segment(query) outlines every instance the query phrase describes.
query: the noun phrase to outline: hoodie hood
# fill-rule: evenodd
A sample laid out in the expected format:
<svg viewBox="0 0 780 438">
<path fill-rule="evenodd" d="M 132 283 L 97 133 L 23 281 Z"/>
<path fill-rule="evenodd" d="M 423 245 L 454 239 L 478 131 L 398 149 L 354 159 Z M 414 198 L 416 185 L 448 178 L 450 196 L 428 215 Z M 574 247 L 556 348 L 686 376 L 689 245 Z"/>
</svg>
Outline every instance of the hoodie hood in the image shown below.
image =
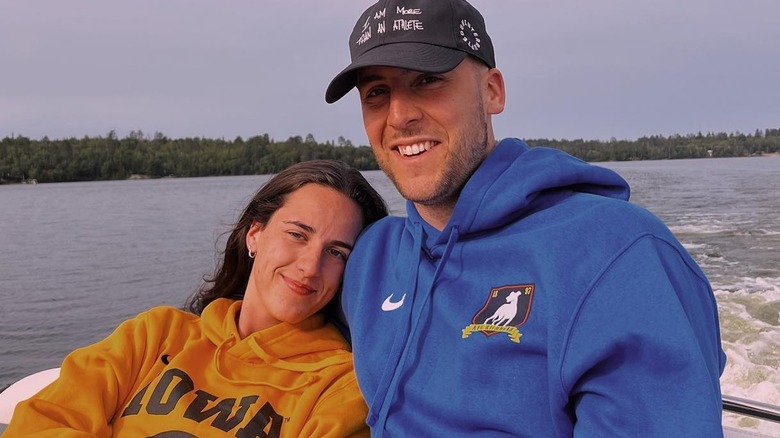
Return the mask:
<svg viewBox="0 0 780 438">
<path fill-rule="evenodd" d="M 511 138 L 500 141 L 475 172 L 464 187 L 449 222 L 440 234 L 424 222 L 411 202 L 407 201 L 408 218 L 414 223 L 422 223 L 429 238 L 432 234 L 438 236 L 432 241 L 428 238 L 428 247 L 448 241 L 454 232 L 458 233 L 460 238 L 504 226 L 554 203 L 572 192 L 582 192 L 628 201 L 630 191 L 627 182 L 614 171 L 593 165 L 555 149 L 539 147 L 531 148 L 521 140 Z"/>
<path fill-rule="evenodd" d="M 238 370 L 251 369 L 267 366 L 295 373 L 303 373 L 314 372 L 336 364 L 348 364 L 352 361 L 349 346 L 336 328 L 329 324 L 325 324 L 323 314 L 316 314 L 298 324 L 292 325 L 283 322 L 254 333 L 242 339 L 239 334 L 236 322 L 243 302 L 226 299 L 217 299 L 204 309 L 201 319 L 201 325 L 204 335 L 218 348 L 214 357 L 214 364 L 218 373 L 227 380 L 252 384 L 257 384 L 255 376 L 239 374 Z M 282 389 L 295 389 L 290 386 Z"/>
</svg>

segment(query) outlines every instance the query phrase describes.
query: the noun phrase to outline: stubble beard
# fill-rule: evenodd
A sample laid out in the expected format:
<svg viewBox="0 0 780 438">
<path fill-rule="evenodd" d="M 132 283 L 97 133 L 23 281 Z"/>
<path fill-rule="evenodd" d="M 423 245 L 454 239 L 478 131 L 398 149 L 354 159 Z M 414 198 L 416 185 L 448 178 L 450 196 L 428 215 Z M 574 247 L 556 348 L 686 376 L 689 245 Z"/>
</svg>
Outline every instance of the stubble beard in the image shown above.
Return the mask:
<svg viewBox="0 0 780 438">
<path fill-rule="evenodd" d="M 480 100 L 478 104 L 474 109 L 475 115 L 471 118 L 472 122 L 464 128 L 457 144 L 450 144 L 450 154 L 439 179 L 432 182 L 427 190 L 410 187 L 393 172 L 386 160 L 378 160 L 379 165 L 404 198 L 417 204 L 432 208 L 452 209 L 457 201 L 461 191 L 471 176 L 488 154 L 488 126 L 484 116 L 483 104 Z M 413 133 L 403 133 L 408 135 Z"/>
</svg>

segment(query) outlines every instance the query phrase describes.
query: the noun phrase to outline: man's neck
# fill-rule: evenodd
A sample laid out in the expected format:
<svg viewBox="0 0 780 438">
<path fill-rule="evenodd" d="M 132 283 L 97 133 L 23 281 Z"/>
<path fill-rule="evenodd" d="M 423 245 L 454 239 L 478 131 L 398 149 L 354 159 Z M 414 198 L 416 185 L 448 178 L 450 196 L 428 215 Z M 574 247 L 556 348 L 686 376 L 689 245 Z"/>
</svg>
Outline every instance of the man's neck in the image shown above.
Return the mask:
<svg viewBox="0 0 780 438">
<path fill-rule="evenodd" d="M 416 209 L 422 218 L 429 224 L 441 232 L 449 221 L 453 213 L 455 207 L 455 203 L 448 204 L 431 206 L 431 205 L 414 204 Z"/>
</svg>

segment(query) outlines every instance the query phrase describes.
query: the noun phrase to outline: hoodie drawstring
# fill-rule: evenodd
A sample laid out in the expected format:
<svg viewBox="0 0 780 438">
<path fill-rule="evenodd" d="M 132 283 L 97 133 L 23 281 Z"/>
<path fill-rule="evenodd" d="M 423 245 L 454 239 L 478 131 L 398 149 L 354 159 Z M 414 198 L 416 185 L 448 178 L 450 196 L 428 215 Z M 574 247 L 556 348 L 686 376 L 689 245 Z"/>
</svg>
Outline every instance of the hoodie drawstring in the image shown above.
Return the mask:
<svg viewBox="0 0 780 438">
<path fill-rule="evenodd" d="M 238 384 L 267 386 L 282 391 L 294 391 L 308 386 L 320 378 L 314 372 L 329 366 L 350 361 L 352 356 L 346 355 L 339 355 L 329 357 L 319 362 L 313 363 L 299 363 L 286 361 L 278 358 L 270 354 L 260 345 L 255 337 L 251 336 L 245 340 L 250 348 L 266 365 L 271 365 L 277 368 L 293 372 L 306 373 L 306 378 L 302 379 L 296 379 L 296 384 L 287 386 L 259 380 L 250 380 L 234 379 L 227 375 L 223 368 L 221 359 L 224 355 L 228 354 L 226 350 L 235 344 L 236 340 L 232 338 L 228 338 L 217 347 L 213 360 L 214 366 L 217 373 L 226 380 Z"/>
<path fill-rule="evenodd" d="M 413 305 L 415 301 L 411 301 L 404 323 L 403 329 L 397 332 L 388 356 L 389 360 L 386 364 L 382 374 L 382 379 L 378 386 L 378 390 L 370 404 L 370 408 L 367 417 L 367 423 L 372 426 L 381 417 L 383 422 L 386 416 L 384 406 L 388 405 L 395 393 L 395 386 L 392 382 L 396 380 L 396 375 L 400 374 L 399 365 L 402 361 L 402 350 L 406 347 L 407 335 L 410 329 Z M 417 286 L 417 272 L 420 262 L 422 250 L 423 230 L 421 224 L 415 222 L 412 228 L 413 240 L 412 257 L 408 271 L 409 273 L 406 283 L 406 287 L 403 292 L 411 299 L 415 297 L 414 292 Z M 382 432 L 381 427 L 378 431 L 380 437 Z M 388 393 L 392 388 L 392 393 Z"/>
<path fill-rule="evenodd" d="M 401 364 L 405 363 L 409 350 L 408 346 L 414 344 L 423 314 L 437 280 L 441 274 L 459 237 L 458 227 L 452 226 L 448 240 L 430 283 L 424 293 L 420 302 L 413 301 L 412 312 L 404 328 L 396 337 L 390 357 L 398 357 L 396 344 L 402 344 L 403 350 L 394 367 L 395 371 L 393 375 L 385 372 L 382 384 L 386 382 L 387 378 L 391 377 L 390 383 L 384 386 L 380 385 L 375 401 L 382 400 L 379 413 L 376 420 L 379 427 L 373 428 L 379 433 L 375 435 L 381 437 L 384 432 L 384 426 L 394 397 L 399 387 L 399 382 L 403 373 Z M 407 289 L 407 293 L 414 291 L 417 284 L 420 258 L 422 251 L 422 228 L 419 223 L 415 223 L 415 264 L 410 270 L 413 281 L 409 281 L 411 288 Z M 369 415 L 369 421 L 376 405 L 372 403 Z M 420 294 L 414 292 L 413 297 L 417 298 Z M 412 313 L 417 313 L 412 319 Z"/>
</svg>

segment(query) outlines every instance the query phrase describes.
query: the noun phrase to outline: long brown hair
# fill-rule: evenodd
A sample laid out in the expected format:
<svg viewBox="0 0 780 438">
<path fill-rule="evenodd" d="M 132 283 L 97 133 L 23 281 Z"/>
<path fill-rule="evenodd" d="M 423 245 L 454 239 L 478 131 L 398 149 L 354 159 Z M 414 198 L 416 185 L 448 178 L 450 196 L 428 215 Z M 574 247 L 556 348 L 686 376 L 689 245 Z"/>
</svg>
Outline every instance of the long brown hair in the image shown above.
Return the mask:
<svg viewBox="0 0 780 438">
<path fill-rule="evenodd" d="M 238 300 L 243 298 L 252 267 L 252 260 L 248 255 L 246 244 L 246 236 L 254 220 L 265 226 L 276 211 L 283 206 L 287 195 L 307 184 L 314 183 L 333 188 L 356 202 L 362 211 L 362 225 L 365 227 L 388 214 L 385 202 L 359 171 L 339 160 L 311 160 L 294 164 L 274 176 L 257 191 L 234 225 L 222 254 L 222 259 L 212 277 L 204 277 L 205 282 L 185 304 L 185 309 L 199 315 L 207 305 L 218 298 L 224 297 Z"/>
</svg>

